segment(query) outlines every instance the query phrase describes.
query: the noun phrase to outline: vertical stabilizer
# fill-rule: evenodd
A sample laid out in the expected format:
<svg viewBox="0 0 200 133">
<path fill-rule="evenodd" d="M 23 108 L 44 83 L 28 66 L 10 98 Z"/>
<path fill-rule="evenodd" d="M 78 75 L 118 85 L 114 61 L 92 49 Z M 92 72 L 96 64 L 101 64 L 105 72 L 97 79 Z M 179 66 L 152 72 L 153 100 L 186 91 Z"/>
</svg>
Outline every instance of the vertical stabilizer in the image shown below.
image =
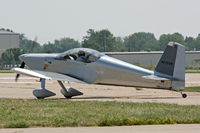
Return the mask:
<svg viewBox="0 0 200 133">
<path fill-rule="evenodd" d="M 156 67 L 155 72 L 157 72 L 172 77 L 172 81 L 171 85 L 172 89 L 176 90 L 180 90 L 185 88 L 185 47 L 182 45 L 178 43 L 174 42 L 169 42 L 161 58 Z"/>
</svg>

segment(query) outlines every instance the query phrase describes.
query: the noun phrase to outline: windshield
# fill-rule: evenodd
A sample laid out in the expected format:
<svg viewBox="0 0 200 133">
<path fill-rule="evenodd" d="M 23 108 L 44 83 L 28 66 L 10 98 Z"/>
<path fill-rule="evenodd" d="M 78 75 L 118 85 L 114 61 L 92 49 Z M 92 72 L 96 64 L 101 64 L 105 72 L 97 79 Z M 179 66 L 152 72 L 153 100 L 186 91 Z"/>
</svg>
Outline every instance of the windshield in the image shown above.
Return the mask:
<svg viewBox="0 0 200 133">
<path fill-rule="evenodd" d="M 101 53 L 95 50 L 94 50 L 87 48 L 74 48 L 76 49 L 72 49 L 60 54 L 57 58 L 62 60 L 66 60 L 68 59 L 77 61 L 87 63 L 89 63 L 97 61 L 100 57 L 104 55 L 104 54 Z"/>
</svg>

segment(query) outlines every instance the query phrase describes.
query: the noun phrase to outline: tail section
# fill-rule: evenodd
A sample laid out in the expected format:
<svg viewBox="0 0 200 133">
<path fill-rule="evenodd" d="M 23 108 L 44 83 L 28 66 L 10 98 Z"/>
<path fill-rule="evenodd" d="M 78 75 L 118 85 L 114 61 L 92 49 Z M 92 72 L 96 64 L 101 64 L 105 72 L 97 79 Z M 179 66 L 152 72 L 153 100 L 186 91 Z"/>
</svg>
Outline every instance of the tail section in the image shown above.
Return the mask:
<svg viewBox="0 0 200 133">
<path fill-rule="evenodd" d="M 185 88 L 185 47 L 182 45 L 178 43 L 174 42 L 169 42 L 162 56 L 155 69 L 155 72 L 166 75 L 167 76 L 172 77 L 171 80 L 172 80 L 171 84 L 171 88 L 175 90 L 181 90 Z"/>
</svg>

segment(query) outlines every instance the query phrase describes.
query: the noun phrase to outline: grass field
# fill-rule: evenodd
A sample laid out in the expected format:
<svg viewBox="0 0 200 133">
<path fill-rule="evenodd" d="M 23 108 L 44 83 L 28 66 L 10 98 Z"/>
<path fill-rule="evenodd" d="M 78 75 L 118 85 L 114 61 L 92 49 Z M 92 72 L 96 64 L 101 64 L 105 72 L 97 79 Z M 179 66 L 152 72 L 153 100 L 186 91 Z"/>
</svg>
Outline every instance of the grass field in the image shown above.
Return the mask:
<svg viewBox="0 0 200 133">
<path fill-rule="evenodd" d="M 198 86 L 194 86 L 196 87 L 187 87 L 182 91 L 189 92 L 200 92 L 200 87 Z"/>
<path fill-rule="evenodd" d="M 133 125 L 160 124 L 168 124 L 191 123 L 200 123 L 200 106 L 182 106 L 174 104 L 145 103 L 139 103 L 117 102 L 108 102 L 86 101 L 71 101 L 66 99 L 50 100 L 37 100 L 31 99 L 27 100 L 17 99 L 0 99 L 0 128 L 15 128 L 38 127 L 50 127 L 73 126 L 110 126 Z"/>
<path fill-rule="evenodd" d="M 0 73 L 14 73 L 10 70 L 0 70 Z"/>
<path fill-rule="evenodd" d="M 186 68 L 185 73 L 200 73 L 200 70 L 189 70 L 191 69 L 187 70 Z"/>
</svg>

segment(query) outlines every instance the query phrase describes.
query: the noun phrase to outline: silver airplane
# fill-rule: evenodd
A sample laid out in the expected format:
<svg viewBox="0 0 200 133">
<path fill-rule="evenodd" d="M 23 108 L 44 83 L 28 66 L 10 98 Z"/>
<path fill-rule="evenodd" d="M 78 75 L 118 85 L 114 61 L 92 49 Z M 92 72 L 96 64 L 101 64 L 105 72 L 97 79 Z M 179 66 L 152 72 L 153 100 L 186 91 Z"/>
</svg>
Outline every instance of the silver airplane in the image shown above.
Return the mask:
<svg viewBox="0 0 200 133">
<path fill-rule="evenodd" d="M 83 95 L 83 93 L 71 87 L 65 87 L 63 82 L 67 81 L 68 83 L 73 82 L 93 84 L 128 86 L 134 87 L 153 88 L 160 89 L 177 91 L 181 92 L 183 98 L 187 97 L 186 93 L 182 93 L 182 91 L 185 87 L 185 49 L 183 45 L 174 42 L 170 42 L 167 46 L 154 71 L 151 71 L 108 56 L 95 50 L 87 48 L 77 48 L 69 50 L 63 53 L 53 54 L 25 54 L 18 56 L 22 62 L 20 68 L 13 68 L 12 70 L 17 73 L 16 78 L 16 82 L 20 74 L 40 78 L 41 88 L 33 90 L 33 95 L 39 99 L 56 95 L 56 94 L 50 91 L 45 88 L 45 80 L 57 80 L 61 88 L 61 92 L 66 98 L 70 98 L 74 96 Z"/>
</svg>

